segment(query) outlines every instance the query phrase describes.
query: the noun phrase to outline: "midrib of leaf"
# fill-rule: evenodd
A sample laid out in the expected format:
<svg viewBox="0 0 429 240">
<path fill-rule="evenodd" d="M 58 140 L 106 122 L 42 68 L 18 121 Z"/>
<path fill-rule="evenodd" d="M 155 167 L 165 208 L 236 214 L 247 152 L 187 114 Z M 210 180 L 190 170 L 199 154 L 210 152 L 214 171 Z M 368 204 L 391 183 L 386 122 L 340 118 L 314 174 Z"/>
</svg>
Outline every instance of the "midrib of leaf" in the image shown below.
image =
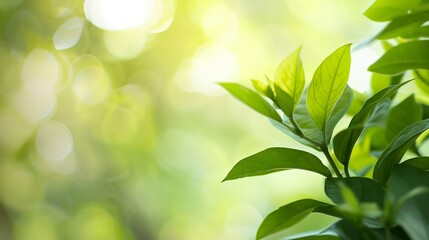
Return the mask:
<svg viewBox="0 0 429 240">
<path fill-rule="evenodd" d="M 329 104 L 332 94 L 331 94 L 335 84 L 336 76 L 338 75 L 338 71 L 341 64 L 341 61 L 344 56 L 344 52 L 346 51 L 345 49 L 342 53 L 340 58 L 339 61 L 340 64 L 337 64 L 337 65 L 334 76 L 334 80 L 330 87 L 330 91 L 328 95 L 328 99 L 327 103 L 329 103 L 325 105 L 325 109 L 324 124 L 322 131 L 324 133 L 325 131 L 326 126 L 328 117 L 328 110 Z M 324 142 L 326 142 L 326 138 L 325 134 L 323 134 L 323 138 Z"/>
</svg>

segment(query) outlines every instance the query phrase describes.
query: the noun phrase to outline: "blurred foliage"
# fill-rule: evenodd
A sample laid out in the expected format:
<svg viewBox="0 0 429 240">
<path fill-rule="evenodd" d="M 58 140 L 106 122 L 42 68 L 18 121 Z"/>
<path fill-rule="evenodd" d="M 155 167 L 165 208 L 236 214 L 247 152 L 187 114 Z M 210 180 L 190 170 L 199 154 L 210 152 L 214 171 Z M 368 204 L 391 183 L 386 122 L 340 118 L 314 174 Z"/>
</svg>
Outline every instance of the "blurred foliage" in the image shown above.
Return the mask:
<svg viewBox="0 0 429 240">
<path fill-rule="evenodd" d="M 258 179 L 252 187 L 248 183 L 219 184 L 233 160 L 268 146 L 296 146 L 289 138 L 271 129 L 270 124 L 242 107 L 231 98 L 222 96 L 222 91 L 213 83 L 219 81 L 247 82 L 249 78 L 264 78 L 259 74 L 274 72 L 273 66 L 289 52 L 302 44 L 305 68 L 312 72 L 322 57 L 339 45 L 348 42 L 358 42 L 377 28 L 360 14 L 371 1 L 360 2 L 301 0 L 275 1 L 237 0 L 229 1 L 161 0 L 121 1 L 71 0 L 0 0 L 0 239 L 7 239 L 242 239 L 252 238 L 261 219 L 275 205 L 304 196 L 323 196 L 318 189 L 323 179 L 310 173 L 293 172 L 287 176 L 280 174 L 264 179 Z M 361 74 L 376 55 L 373 50 L 368 48 L 356 52 L 350 75 L 356 89 L 365 91 L 369 86 L 358 81 L 367 78 Z M 328 223 L 329 219 L 315 216 L 290 232 L 317 228 Z M 301 186 L 285 183 L 290 179 L 301 179 Z M 270 184 L 281 181 L 285 184 Z"/>
</svg>

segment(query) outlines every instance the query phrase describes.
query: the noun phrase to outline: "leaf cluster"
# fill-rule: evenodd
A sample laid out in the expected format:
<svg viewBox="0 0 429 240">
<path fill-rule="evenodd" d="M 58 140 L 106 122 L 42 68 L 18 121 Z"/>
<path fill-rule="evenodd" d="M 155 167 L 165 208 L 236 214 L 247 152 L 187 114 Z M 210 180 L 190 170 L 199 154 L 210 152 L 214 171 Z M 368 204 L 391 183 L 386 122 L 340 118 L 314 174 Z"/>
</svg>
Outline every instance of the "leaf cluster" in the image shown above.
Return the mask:
<svg viewBox="0 0 429 240">
<path fill-rule="evenodd" d="M 429 15 L 426 1 L 397 1 L 377 0 L 364 14 L 374 21 L 391 21 L 374 39 L 385 39 L 394 37 L 413 38 L 391 48 L 368 69 L 380 75 L 372 80 L 383 78 L 388 80 L 373 87 L 378 90 L 362 104 L 361 108 L 352 115 L 348 127 L 340 131 L 334 131 L 339 121 L 344 118 L 353 101 L 353 92 L 347 85 L 351 65 L 350 51 L 351 45 L 347 44 L 337 49 L 322 62 L 316 70 L 308 87 L 306 85 L 303 66 L 299 48 L 282 61 L 275 72 L 274 79 L 264 81 L 252 80 L 254 90 L 235 83 L 219 83 L 232 95 L 256 111 L 267 117 L 274 126 L 295 140 L 322 153 L 325 160 L 305 151 L 288 148 L 269 148 L 243 159 L 237 163 L 227 175 L 224 181 L 268 174 L 284 170 L 295 169 L 311 171 L 325 177 L 324 191 L 332 202 L 328 203 L 311 199 L 302 199 L 285 205 L 269 214 L 259 227 L 256 238 L 260 239 L 280 233 L 297 223 L 311 213 L 320 213 L 338 218 L 338 221 L 318 234 L 294 239 L 429 239 L 429 208 L 425 202 L 429 194 L 429 157 L 420 155 L 418 139 L 425 139 L 425 133 L 429 128 L 429 120 L 424 110 L 429 107 L 418 102 L 413 93 L 397 104 L 393 105 L 398 90 L 412 81 L 402 81 L 405 70 L 412 70 L 417 74 L 428 74 L 421 69 L 429 69 L 429 41 L 419 39 L 425 35 L 422 24 L 429 20 Z"/>
</svg>

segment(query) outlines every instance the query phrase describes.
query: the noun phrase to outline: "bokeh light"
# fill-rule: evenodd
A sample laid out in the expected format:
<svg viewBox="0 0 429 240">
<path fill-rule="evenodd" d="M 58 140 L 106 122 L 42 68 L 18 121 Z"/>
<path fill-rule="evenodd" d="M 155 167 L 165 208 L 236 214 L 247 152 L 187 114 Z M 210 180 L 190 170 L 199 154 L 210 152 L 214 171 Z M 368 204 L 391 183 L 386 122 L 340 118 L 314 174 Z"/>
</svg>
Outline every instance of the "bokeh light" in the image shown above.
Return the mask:
<svg viewBox="0 0 429 240">
<path fill-rule="evenodd" d="M 145 240 L 166 239 L 243 240 L 253 238 L 258 225 L 270 210 L 303 196 L 324 200 L 319 188 L 323 179 L 308 172 L 294 171 L 240 181 L 221 183 L 227 172 L 239 159 L 271 146 L 303 148 L 272 127 L 268 121 L 229 96 L 218 86 L 218 82 L 237 82 L 250 85 L 249 79 L 272 78 L 278 63 L 298 46 L 303 45 L 302 56 L 308 82 L 323 57 L 339 46 L 349 42 L 358 43 L 378 29 L 360 13 L 370 4 L 370 0 L 356 2 L 303 0 L 277 1 L 239 0 L 232 1 L 162 0 L 0 0 L 0 151 L 0 239 L 30 240 L 35 239 L 104 239 Z M 358 91 L 367 92 L 368 86 L 364 70 L 376 55 L 378 47 L 370 46 L 354 53 L 350 85 Z M 315 229 L 333 219 L 315 218 L 291 232 Z M 302 185 L 289 184 L 299 181 Z"/>
</svg>

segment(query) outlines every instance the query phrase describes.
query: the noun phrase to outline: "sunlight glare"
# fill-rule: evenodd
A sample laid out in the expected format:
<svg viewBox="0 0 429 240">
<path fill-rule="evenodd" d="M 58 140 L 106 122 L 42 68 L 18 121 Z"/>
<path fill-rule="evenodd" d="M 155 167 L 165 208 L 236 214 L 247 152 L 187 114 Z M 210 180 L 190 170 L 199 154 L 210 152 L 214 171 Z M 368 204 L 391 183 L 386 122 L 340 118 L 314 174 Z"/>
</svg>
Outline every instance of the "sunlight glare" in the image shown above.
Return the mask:
<svg viewBox="0 0 429 240">
<path fill-rule="evenodd" d="M 86 0 L 84 6 L 85 15 L 89 21 L 101 29 L 114 31 L 134 28 L 144 24 L 149 20 L 153 11 L 155 5 L 154 0 L 124 0 L 120 1 L 114 0 Z"/>
</svg>

